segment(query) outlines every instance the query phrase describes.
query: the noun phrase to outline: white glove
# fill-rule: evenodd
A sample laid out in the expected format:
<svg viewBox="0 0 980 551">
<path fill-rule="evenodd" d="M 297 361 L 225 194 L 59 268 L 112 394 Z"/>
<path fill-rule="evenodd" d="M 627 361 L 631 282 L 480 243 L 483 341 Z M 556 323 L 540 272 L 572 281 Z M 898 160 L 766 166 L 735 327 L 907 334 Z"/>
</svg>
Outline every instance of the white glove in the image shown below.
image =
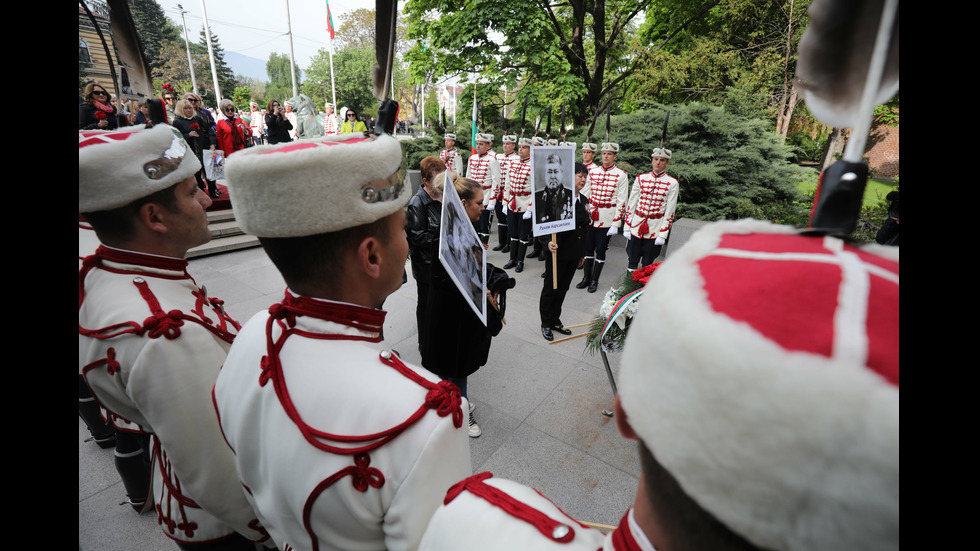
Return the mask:
<svg viewBox="0 0 980 551">
<path fill-rule="evenodd" d="M 508 208 L 506 203 L 505 202 L 502 206 L 502 210 L 503 214 L 507 214 L 509 209 Z"/>
<path fill-rule="evenodd" d="M 626 239 L 628 241 L 631 237 L 631 232 L 629 229 L 625 229 L 623 233 L 623 235 Z"/>
<path fill-rule="evenodd" d="M 524 219 L 526 220 L 531 219 L 532 213 L 532 212 L 533 211 L 529 210 L 524 213 L 523 218 Z"/>
<path fill-rule="evenodd" d="M 490 210 L 494 209 L 496 204 L 496 200 L 495 199 L 489 201 L 486 207 L 489 211 Z"/>
<path fill-rule="evenodd" d="M 662 237 L 657 237 L 655 240 L 655 245 L 659 246 L 664 244 L 665 243 L 665 239 Z"/>
<path fill-rule="evenodd" d="M 617 234 L 618 232 L 618 227 L 614 226 L 608 230 L 607 235 L 608 236 L 613 236 Z"/>
</svg>

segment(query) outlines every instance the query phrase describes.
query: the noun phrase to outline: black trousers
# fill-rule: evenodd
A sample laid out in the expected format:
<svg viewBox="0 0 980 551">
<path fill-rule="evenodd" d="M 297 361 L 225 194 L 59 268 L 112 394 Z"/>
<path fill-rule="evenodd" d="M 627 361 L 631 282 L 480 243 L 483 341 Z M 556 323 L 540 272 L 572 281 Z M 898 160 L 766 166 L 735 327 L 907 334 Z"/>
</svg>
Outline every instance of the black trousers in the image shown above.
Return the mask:
<svg viewBox="0 0 980 551">
<path fill-rule="evenodd" d="M 641 267 L 640 262 L 642 258 L 642 266 L 650 265 L 660 254 L 663 245 L 655 245 L 655 239 L 641 239 L 633 236 L 627 243 L 626 251 L 628 256 L 628 269 L 633 270 L 637 269 Z"/>
<path fill-rule="evenodd" d="M 608 234 L 609 228 L 596 228 L 590 225 L 586 229 L 585 239 L 586 257 L 592 257 L 601 262 L 604 262 L 611 237 Z"/>
<path fill-rule="evenodd" d="M 523 218 L 524 214 L 509 210 L 506 216 L 507 225 L 509 238 L 517 240 L 526 243 L 530 243 L 531 225 L 531 220 Z"/>
<path fill-rule="evenodd" d="M 544 247 L 546 256 L 545 265 L 545 275 L 543 281 L 543 285 L 539 301 L 539 310 L 542 327 L 554 327 L 561 324 L 560 319 L 563 302 L 577 268 L 579 259 L 563 260 L 559 258 L 557 262 L 557 290 L 554 286 L 553 277 L 554 264 L 551 253 Z"/>
</svg>

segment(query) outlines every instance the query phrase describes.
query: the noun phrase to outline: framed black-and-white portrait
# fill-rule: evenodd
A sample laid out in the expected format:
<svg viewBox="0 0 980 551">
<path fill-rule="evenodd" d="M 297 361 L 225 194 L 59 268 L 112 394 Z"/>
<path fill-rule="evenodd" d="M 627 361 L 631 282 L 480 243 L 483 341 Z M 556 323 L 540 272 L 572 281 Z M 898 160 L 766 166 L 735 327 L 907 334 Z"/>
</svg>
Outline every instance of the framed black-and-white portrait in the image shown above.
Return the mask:
<svg viewBox="0 0 980 551">
<path fill-rule="evenodd" d="M 533 233 L 535 237 L 575 229 L 574 190 L 574 179 L 575 148 L 571 146 L 533 146 L 531 150 L 531 166 L 533 198 L 532 202 L 533 216 Z"/>
<path fill-rule="evenodd" d="M 438 257 L 452 280 L 479 319 L 486 325 L 487 321 L 486 310 L 486 251 L 472 223 L 467 216 L 463 205 L 453 185 L 449 184 L 445 186 L 442 204 L 440 238 Z"/>
</svg>

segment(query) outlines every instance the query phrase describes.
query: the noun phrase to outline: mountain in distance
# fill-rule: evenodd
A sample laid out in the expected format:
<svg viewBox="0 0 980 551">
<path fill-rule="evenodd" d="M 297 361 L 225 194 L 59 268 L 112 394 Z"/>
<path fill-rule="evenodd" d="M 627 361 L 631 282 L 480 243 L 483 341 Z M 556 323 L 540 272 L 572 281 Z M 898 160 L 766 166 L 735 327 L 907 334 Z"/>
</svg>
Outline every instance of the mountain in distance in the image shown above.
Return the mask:
<svg viewBox="0 0 980 551">
<path fill-rule="evenodd" d="M 240 75 L 262 81 L 267 81 L 269 78 L 266 69 L 267 60 L 259 59 L 232 52 L 224 51 L 224 58 L 225 62 L 235 75 Z"/>
</svg>

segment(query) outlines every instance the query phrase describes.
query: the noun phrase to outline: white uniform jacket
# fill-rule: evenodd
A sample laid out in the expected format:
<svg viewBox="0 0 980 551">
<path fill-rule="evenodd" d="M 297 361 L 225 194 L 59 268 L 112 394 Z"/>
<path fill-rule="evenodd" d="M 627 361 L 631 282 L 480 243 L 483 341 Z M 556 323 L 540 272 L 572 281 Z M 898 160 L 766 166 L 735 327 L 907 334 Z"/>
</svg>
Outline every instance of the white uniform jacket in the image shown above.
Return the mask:
<svg viewBox="0 0 980 551">
<path fill-rule="evenodd" d="M 99 247 L 94 255 L 86 257 L 79 272 L 79 370 L 94 395 L 120 429 L 152 434 L 152 494 L 159 523 L 167 536 L 182 542 L 199 543 L 226 537 L 236 531 L 255 541 L 267 540 L 234 472 L 234 459 L 221 434 L 211 399 L 211 389 L 239 325 L 222 311 L 221 301 L 207 296 L 186 271 L 187 260 Z"/>
<path fill-rule="evenodd" d="M 446 165 L 447 169 L 457 176 L 462 176 L 463 174 L 462 158 L 457 149 L 453 148 L 454 149 L 443 149 L 440 153 L 440 157 Z"/>
<path fill-rule="evenodd" d="M 527 211 L 532 201 L 533 192 L 531 178 L 531 159 L 529 156 L 526 160 L 518 158 L 516 162 L 512 163 L 504 190 L 503 198 L 509 210 L 519 213 L 523 213 Z"/>
<path fill-rule="evenodd" d="M 665 172 L 658 175 L 648 172 L 637 176 L 632 187 L 627 205 L 627 211 L 626 226 L 634 237 L 645 239 L 651 239 L 659 237 L 666 238 L 673 223 L 679 189 L 679 181 Z"/>
<path fill-rule="evenodd" d="M 264 117 L 261 111 L 253 111 L 249 113 L 250 127 L 254 138 L 263 137 L 263 129 L 265 129 L 265 124 Z"/>
<path fill-rule="evenodd" d="M 338 119 L 336 114 L 324 114 L 324 131 L 325 135 L 335 135 L 339 133 L 339 126 Z"/>
<path fill-rule="evenodd" d="M 491 198 L 492 190 L 496 187 L 500 187 L 500 167 L 495 153 L 489 151 L 484 155 L 474 154 L 469 157 L 467 169 L 466 177 L 480 183 L 484 192 L 483 204 L 486 205 Z"/>
<path fill-rule="evenodd" d="M 241 331 L 214 385 L 214 399 L 224 434 L 235 455 L 238 472 L 261 521 L 281 550 L 415 550 L 430 518 L 451 484 L 471 474 L 469 445 L 463 412 L 468 406 L 456 386 L 418 367 L 404 364 L 396 355 L 371 345 L 379 342 L 385 311 L 293 295 L 287 290 L 284 300 L 250 318 Z"/>
<path fill-rule="evenodd" d="M 454 485 L 447 494 L 441 507 L 437 510 L 429 524 L 418 550 L 423 551 L 463 550 L 472 551 L 522 550 L 529 551 L 655 551 L 635 524 L 629 520 L 629 512 L 625 515 L 618 528 L 608 535 L 586 526 L 571 518 L 552 502 L 536 490 L 507 479 L 496 478 L 484 471 Z"/>
<path fill-rule="evenodd" d="M 614 165 L 607 168 L 598 163 L 589 171 L 584 188 L 581 193 L 589 198 L 589 202 L 587 206 L 593 227 L 600 228 L 620 227 L 624 217 L 629 190 L 626 172 Z"/>
<path fill-rule="evenodd" d="M 504 192 L 506 187 L 507 177 L 511 165 L 520 160 L 519 156 L 515 153 L 507 154 L 499 153 L 496 154 L 500 170 L 500 174 L 499 185 L 492 190 L 492 195 L 491 199 L 500 202 L 504 200 Z"/>
</svg>

